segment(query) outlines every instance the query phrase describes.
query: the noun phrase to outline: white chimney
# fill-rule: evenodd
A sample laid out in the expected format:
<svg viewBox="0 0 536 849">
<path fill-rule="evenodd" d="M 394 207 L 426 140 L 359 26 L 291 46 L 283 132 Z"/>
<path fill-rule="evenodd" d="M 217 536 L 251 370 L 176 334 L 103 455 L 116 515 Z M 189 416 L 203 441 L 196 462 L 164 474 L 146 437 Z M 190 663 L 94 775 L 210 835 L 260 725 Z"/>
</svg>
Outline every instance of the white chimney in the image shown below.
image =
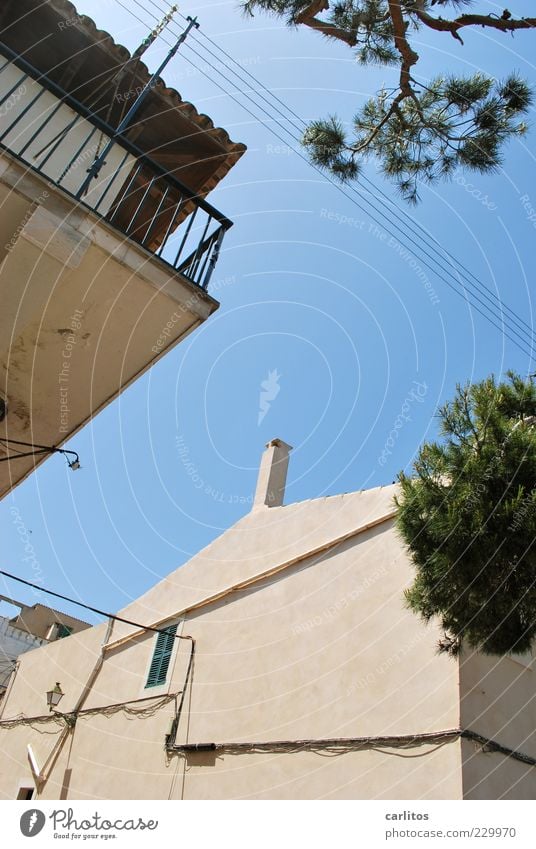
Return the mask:
<svg viewBox="0 0 536 849">
<path fill-rule="evenodd" d="M 283 502 L 289 459 L 289 453 L 293 448 L 280 439 L 273 439 L 266 445 L 266 449 L 262 455 L 254 501 L 252 508 L 281 506 Z"/>
</svg>

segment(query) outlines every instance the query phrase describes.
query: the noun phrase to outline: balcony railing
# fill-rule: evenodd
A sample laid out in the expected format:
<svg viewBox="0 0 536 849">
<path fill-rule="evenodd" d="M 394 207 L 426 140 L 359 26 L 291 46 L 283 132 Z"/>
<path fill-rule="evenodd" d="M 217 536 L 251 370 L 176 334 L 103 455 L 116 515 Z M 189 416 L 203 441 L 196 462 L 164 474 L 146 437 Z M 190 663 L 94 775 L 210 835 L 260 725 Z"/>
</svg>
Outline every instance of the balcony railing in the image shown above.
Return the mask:
<svg viewBox="0 0 536 849">
<path fill-rule="evenodd" d="M 0 52 L 6 61 L 0 62 L 0 146 L 71 195 L 79 203 L 88 207 L 127 237 L 146 249 L 192 282 L 206 290 L 219 253 L 225 233 L 233 223 L 178 180 L 124 136 L 117 136 L 115 130 L 91 110 L 31 65 L 22 57 L 0 41 Z M 111 139 L 113 143 L 97 176 L 87 185 L 88 171 Z"/>
</svg>

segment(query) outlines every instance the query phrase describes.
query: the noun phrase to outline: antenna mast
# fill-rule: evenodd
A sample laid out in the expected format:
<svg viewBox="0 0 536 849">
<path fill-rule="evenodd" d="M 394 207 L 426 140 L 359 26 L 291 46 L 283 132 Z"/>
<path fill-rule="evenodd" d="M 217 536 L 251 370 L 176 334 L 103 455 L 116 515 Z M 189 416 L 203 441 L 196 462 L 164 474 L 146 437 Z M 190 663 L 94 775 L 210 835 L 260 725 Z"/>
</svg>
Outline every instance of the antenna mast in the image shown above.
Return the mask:
<svg viewBox="0 0 536 849">
<path fill-rule="evenodd" d="M 133 117 L 149 93 L 155 86 L 161 74 L 170 61 L 174 57 L 181 45 L 186 39 L 192 28 L 200 28 L 196 17 L 187 16 L 188 24 L 175 43 L 157 70 L 151 77 L 129 110 L 120 123 L 102 152 L 88 171 L 88 175 L 76 195 L 79 198 L 83 197 L 88 190 L 92 180 L 97 177 L 105 162 L 105 157 L 131 121 Z M 145 40 L 135 53 L 142 49 L 143 53 L 157 37 L 159 27 L 164 28 L 169 21 L 168 15 L 173 14 L 172 9 L 159 25 Z"/>
<path fill-rule="evenodd" d="M 178 5 L 174 4 L 169 11 L 151 33 L 144 39 L 140 45 L 132 55 L 130 60 L 135 60 L 142 56 L 145 51 L 149 48 L 168 25 L 171 21 L 174 15 L 178 10 Z"/>
</svg>

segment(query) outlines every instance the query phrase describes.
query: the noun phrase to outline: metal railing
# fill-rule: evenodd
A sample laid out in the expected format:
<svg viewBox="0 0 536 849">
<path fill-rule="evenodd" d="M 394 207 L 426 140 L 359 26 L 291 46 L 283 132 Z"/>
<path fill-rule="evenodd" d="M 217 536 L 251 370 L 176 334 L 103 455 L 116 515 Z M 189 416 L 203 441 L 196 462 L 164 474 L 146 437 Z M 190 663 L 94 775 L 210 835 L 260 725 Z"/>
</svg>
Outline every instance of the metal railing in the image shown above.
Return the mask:
<svg viewBox="0 0 536 849">
<path fill-rule="evenodd" d="M 68 193 L 79 203 L 88 207 L 127 237 L 143 247 L 192 282 L 206 290 L 226 232 L 233 223 L 191 190 L 124 136 L 120 136 L 94 112 L 60 87 L 0 41 L 0 53 L 6 61 L 0 63 L 0 146 Z M 88 186 L 88 173 L 93 163 L 111 139 L 112 145 L 98 174 Z"/>
</svg>

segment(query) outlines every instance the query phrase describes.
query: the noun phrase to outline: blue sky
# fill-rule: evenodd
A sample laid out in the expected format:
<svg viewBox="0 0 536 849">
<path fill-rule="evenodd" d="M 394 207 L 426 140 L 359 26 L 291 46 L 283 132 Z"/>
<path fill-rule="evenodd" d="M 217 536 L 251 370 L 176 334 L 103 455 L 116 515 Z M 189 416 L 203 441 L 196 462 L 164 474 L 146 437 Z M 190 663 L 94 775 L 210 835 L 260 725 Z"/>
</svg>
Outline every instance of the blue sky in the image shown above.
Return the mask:
<svg viewBox="0 0 536 849">
<path fill-rule="evenodd" d="M 512 368 L 526 374 L 534 363 L 427 268 L 416 269 L 411 246 L 395 226 L 389 234 L 292 151 L 283 130 L 263 115 L 266 127 L 231 99 L 241 98 L 206 61 L 186 48 L 164 75 L 167 81 L 249 150 L 209 199 L 236 223 L 227 236 L 211 289 L 222 305 L 216 315 L 114 402 L 68 445 L 80 453 L 83 469 L 71 474 L 59 456 L 50 460 L 0 504 L 3 568 L 107 610 L 118 610 L 186 560 L 249 511 L 263 444 L 277 435 L 294 446 L 287 490 L 287 503 L 391 483 L 401 468 L 408 468 L 421 441 L 436 435 L 436 406 L 453 394 L 455 384 Z M 509 145 L 501 173 L 485 177 L 460 171 L 451 183 L 422 188 L 422 203 L 415 211 L 398 202 L 403 220 L 415 219 L 531 326 L 535 223 L 528 218 L 527 203 L 536 208 L 533 129 Z M 268 16 L 243 18 L 233 2 L 182 3 L 181 12 L 198 16 L 202 29 L 305 120 L 336 113 L 346 122 L 364 99 L 395 78 L 396 70 L 357 67 L 347 47 L 326 41 L 309 31 L 289 30 Z M 470 72 L 478 69 L 501 78 L 514 68 L 536 85 L 533 57 L 536 33 L 506 34 L 467 31 L 464 47 L 446 35 L 422 32 L 412 42 L 421 56 L 417 71 L 423 81 L 442 71 Z M 133 15 L 152 25 L 165 1 L 118 4 L 117 0 L 78 0 L 77 7 L 129 48 L 137 46 L 148 30 Z M 31 603 L 48 600 L 7 581 L 0 591 Z M 168 47 L 161 41 L 145 56 L 151 69 L 156 68 Z M 373 162 L 364 173 L 394 201 L 393 189 L 375 173 Z M 224 93 L 186 60 L 196 62 L 228 89 Z M 21 522 L 34 551 L 31 563 L 21 541 Z M 510 9 L 519 16 L 529 13 L 530 3 L 520 2 Z M 483 11 L 500 13 L 504 6 L 482 3 Z M 262 393 L 273 396 L 262 416 Z M 187 44 L 203 53 L 201 37 Z M 57 606 L 83 617 L 78 610 L 62 603 Z"/>
</svg>

